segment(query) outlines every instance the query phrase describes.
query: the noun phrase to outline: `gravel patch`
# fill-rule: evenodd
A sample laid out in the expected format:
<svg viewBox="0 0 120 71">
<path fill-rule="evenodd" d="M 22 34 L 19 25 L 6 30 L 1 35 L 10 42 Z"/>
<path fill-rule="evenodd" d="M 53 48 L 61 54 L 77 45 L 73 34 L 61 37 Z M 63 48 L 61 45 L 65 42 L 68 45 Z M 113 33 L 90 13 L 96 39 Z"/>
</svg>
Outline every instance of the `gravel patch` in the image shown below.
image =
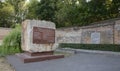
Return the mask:
<svg viewBox="0 0 120 71">
<path fill-rule="evenodd" d="M 15 71 L 13 67 L 12 69 L 12 66 L 7 62 L 6 58 L 2 57 L 0 57 L 0 71 Z"/>
</svg>

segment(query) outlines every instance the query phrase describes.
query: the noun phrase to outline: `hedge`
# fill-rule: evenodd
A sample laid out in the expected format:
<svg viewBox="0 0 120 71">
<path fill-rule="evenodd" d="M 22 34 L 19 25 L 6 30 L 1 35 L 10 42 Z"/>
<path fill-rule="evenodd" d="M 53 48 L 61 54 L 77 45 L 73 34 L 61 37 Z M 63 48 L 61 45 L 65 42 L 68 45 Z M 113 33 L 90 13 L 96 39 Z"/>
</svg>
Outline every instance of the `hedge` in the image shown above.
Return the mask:
<svg viewBox="0 0 120 71">
<path fill-rule="evenodd" d="M 118 44 L 81 44 L 67 43 L 63 43 L 59 44 L 59 47 L 64 48 L 68 48 L 81 49 L 94 50 L 99 50 L 106 51 L 110 51 L 119 52 L 120 50 L 120 45 Z"/>
</svg>

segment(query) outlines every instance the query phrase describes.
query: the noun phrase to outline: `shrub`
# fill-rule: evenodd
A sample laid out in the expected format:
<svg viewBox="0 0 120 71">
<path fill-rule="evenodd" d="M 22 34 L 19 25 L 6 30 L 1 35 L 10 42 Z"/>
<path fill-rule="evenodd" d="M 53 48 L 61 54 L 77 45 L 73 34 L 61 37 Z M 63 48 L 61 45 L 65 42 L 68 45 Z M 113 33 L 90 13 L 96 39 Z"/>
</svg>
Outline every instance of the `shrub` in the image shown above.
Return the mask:
<svg viewBox="0 0 120 71">
<path fill-rule="evenodd" d="M 0 45 L 0 56 L 2 56 L 2 47 Z"/>
<path fill-rule="evenodd" d="M 3 39 L 2 48 L 2 54 L 13 54 L 17 52 L 21 52 L 21 26 L 20 25 L 16 25 L 16 27 Z"/>
<path fill-rule="evenodd" d="M 120 45 L 118 44 L 81 44 L 67 43 L 61 43 L 59 46 L 59 47 L 64 48 L 68 48 L 81 49 L 93 50 L 97 50 L 108 51 L 112 51 L 119 52 L 120 50 Z"/>
</svg>

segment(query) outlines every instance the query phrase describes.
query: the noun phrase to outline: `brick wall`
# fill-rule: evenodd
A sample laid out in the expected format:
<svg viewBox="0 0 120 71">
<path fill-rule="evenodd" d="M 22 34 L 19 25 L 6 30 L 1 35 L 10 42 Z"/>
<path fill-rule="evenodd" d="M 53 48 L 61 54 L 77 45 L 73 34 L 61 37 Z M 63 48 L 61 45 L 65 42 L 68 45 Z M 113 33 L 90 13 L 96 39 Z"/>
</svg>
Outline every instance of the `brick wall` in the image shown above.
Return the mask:
<svg viewBox="0 0 120 71">
<path fill-rule="evenodd" d="M 77 43 L 81 43 L 81 32 L 80 28 L 74 27 L 72 28 L 67 28 L 57 29 L 56 32 L 56 38 L 57 36 L 56 41 L 58 43 L 74 43 L 72 42 Z"/>
<path fill-rule="evenodd" d="M 120 44 L 120 18 L 116 18 L 116 19 L 107 20 L 99 22 L 93 23 L 92 24 L 92 25 L 81 27 L 76 27 L 64 28 L 60 28 L 56 30 L 57 33 L 56 34 L 57 40 L 55 40 L 59 43 L 76 43 L 91 44 L 115 44 L 113 43 L 118 44 Z"/>
<path fill-rule="evenodd" d="M 111 44 L 115 43 L 116 44 L 120 44 L 120 18 L 115 18 L 117 19 L 113 19 L 99 22 L 93 23 L 92 23 L 93 25 L 86 26 L 82 27 L 72 27 L 62 28 L 58 28 L 56 31 L 56 42 L 59 43 L 76 43 L 91 44 Z M 3 39 L 11 30 L 10 28 L 0 28 L 0 45 Z"/>
<path fill-rule="evenodd" d="M 120 20 L 116 20 L 118 21 L 115 21 L 114 30 L 114 40 L 115 44 L 120 44 Z"/>
<path fill-rule="evenodd" d="M 97 44 L 101 43 L 102 44 L 113 44 L 113 40 L 114 42 L 113 37 L 113 28 L 114 22 L 109 22 L 101 24 L 97 25 L 99 24 L 93 26 L 87 27 L 82 28 L 82 34 L 81 39 L 82 37 L 81 42 L 85 44 L 87 43 L 88 44 L 93 44 L 93 43 Z"/>
</svg>

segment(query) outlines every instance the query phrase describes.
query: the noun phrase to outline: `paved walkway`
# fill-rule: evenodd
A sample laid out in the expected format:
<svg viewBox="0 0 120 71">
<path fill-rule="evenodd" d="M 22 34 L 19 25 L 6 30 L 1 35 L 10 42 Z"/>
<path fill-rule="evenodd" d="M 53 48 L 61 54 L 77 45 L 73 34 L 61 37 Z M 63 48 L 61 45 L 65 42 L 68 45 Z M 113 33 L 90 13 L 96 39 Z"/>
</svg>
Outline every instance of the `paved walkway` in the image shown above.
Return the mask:
<svg viewBox="0 0 120 71">
<path fill-rule="evenodd" d="M 20 61 L 20 59 L 15 56 L 8 56 L 7 58 L 9 63 L 11 63 L 15 69 L 17 71 L 120 71 L 120 56 L 118 55 L 109 55 L 97 54 L 81 53 L 79 54 L 78 54 L 68 57 L 61 59 L 52 60 L 48 61 L 39 62 L 31 63 L 27 63 L 25 64 Z"/>
</svg>

